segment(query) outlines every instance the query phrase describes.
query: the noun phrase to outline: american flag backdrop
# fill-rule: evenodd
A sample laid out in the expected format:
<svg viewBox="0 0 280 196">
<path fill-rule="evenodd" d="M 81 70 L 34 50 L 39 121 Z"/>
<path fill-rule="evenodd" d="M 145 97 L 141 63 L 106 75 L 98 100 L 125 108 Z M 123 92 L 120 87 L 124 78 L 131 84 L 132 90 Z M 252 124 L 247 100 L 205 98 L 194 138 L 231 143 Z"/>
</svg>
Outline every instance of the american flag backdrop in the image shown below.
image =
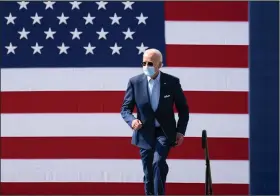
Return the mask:
<svg viewBox="0 0 280 196">
<path fill-rule="evenodd" d="M 183 145 L 172 150 L 168 160 L 170 168 L 167 180 L 167 194 L 204 194 L 205 168 L 204 153 L 201 147 L 201 131 L 205 128 L 208 132 L 214 194 L 248 194 L 249 174 L 248 147 L 249 127 L 248 104 L 248 30 L 248 2 L 98 2 L 92 1 L 70 2 L 4 2 L 0 1 L 1 65 L 1 194 L 144 194 L 142 167 L 138 149 L 130 144 L 132 132 L 120 116 L 120 109 L 128 79 L 142 71 L 141 64 L 143 51 L 148 48 L 156 48 L 163 52 L 164 66 L 162 71 L 179 77 L 190 107 L 190 120 Z"/>
</svg>

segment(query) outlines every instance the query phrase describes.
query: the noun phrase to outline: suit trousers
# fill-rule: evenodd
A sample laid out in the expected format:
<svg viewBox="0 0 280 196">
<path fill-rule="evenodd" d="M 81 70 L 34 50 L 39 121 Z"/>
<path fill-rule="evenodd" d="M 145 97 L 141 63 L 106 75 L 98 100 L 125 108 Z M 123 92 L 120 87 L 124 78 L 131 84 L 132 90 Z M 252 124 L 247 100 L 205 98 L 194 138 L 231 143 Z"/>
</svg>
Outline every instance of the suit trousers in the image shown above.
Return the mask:
<svg viewBox="0 0 280 196">
<path fill-rule="evenodd" d="M 163 132 L 160 128 L 156 128 L 155 130 L 156 138 L 156 143 L 154 148 L 152 149 L 144 149 L 140 148 L 140 152 L 142 163 L 144 174 L 144 184 L 145 194 L 148 195 L 165 195 L 165 187 L 166 179 L 169 169 L 168 165 L 166 161 L 169 152 L 171 147 L 168 143 L 166 138 Z"/>
</svg>

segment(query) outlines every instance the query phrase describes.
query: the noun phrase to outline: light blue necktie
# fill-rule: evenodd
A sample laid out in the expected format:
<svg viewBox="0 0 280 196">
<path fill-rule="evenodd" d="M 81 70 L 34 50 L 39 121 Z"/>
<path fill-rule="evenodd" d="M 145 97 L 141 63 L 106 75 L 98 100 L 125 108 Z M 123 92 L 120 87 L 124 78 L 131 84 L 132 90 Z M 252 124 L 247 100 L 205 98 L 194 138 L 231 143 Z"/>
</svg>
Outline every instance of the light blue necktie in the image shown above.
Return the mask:
<svg viewBox="0 0 280 196">
<path fill-rule="evenodd" d="M 157 92 L 157 89 L 159 87 L 155 86 L 157 85 L 156 82 L 157 81 L 155 81 L 151 79 L 149 81 L 149 87 L 150 103 L 153 110 L 153 111 L 157 111 L 156 110 L 158 106 L 158 98 L 159 94 L 156 94 L 160 92 Z M 160 126 L 160 125 L 156 119 L 155 120 L 155 126 L 158 126 L 156 127 Z"/>
<path fill-rule="evenodd" d="M 155 91 L 154 85 L 155 87 L 155 81 L 151 79 L 150 78 L 149 83 L 150 101 L 152 108 L 155 112 L 156 108 L 156 100 L 157 102 L 156 98 Z"/>
</svg>

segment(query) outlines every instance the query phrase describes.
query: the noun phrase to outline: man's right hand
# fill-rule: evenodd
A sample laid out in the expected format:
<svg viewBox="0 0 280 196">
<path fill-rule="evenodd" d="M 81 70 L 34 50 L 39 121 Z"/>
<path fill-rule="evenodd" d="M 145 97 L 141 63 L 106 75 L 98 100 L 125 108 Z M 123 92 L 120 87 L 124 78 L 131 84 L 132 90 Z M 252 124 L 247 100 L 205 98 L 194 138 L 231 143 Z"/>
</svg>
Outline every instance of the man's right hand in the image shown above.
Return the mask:
<svg viewBox="0 0 280 196">
<path fill-rule="evenodd" d="M 136 119 L 132 121 L 132 127 L 135 131 L 139 130 L 142 126 L 142 122 L 140 120 Z"/>
</svg>

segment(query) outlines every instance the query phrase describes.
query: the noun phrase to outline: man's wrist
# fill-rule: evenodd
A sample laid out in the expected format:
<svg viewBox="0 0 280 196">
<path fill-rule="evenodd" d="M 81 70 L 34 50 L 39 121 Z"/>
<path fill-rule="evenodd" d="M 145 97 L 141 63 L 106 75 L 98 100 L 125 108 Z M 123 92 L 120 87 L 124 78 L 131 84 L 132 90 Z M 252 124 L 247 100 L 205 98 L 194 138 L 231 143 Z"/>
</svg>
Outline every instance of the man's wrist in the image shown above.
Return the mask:
<svg viewBox="0 0 280 196">
<path fill-rule="evenodd" d="M 179 131 L 178 133 L 177 131 L 177 135 L 179 135 L 183 137 L 185 136 L 181 133 Z"/>
</svg>

